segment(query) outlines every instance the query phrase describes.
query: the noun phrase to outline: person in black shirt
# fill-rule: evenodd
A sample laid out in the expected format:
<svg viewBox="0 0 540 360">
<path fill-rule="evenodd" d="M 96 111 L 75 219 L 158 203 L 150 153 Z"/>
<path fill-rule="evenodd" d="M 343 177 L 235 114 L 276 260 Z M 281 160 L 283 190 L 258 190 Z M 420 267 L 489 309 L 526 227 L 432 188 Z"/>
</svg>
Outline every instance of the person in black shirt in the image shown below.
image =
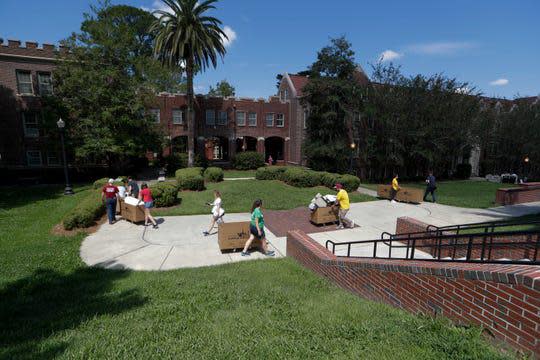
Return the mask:
<svg viewBox="0 0 540 360">
<path fill-rule="evenodd" d="M 130 176 L 129 178 L 128 176 L 128 193 L 133 197 L 138 198 L 139 192 L 139 187 L 136 181 Z"/>
<path fill-rule="evenodd" d="M 426 201 L 427 195 L 431 193 L 432 198 L 432 202 L 435 203 L 436 201 L 435 191 L 437 188 L 436 183 L 436 179 L 432 171 L 430 171 L 428 176 L 426 179 L 426 188 L 425 193 L 422 201 Z"/>
</svg>

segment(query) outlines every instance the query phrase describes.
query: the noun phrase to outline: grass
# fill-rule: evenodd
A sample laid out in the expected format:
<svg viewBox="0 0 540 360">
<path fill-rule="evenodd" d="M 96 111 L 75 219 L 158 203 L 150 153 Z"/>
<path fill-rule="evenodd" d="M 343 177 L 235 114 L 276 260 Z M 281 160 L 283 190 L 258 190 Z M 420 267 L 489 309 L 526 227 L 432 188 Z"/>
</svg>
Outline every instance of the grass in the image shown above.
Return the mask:
<svg viewBox="0 0 540 360">
<path fill-rule="evenodd" d="M 438 203 L 448 205 L 469 208 L 487 208 L 497 206 L 495 202 L 495 192 L 499 188 L 516 186 L 512 184 L 503 184 L 484 181 L 459 180 L 457 181 L 441 181 L 437 183 L 436 197 Z M 400 183 L 400 186 L 420 188 L 425 189 L 425 182 L 415 182 L 413 183 Z M 373 190 L 377 190 L 377 184 L 361 184 L 362 187 L 368 188 Z M 427 196 L 429 202 L 431 199 L 431 195 Z"/>
<path fill-rule="evenodd" d="M 256 171 L 257 170 L 228 170 L 224 171 L 224 177 L 227 178 L 240 178 L 255 177 Z"/>
<path fill-rule="evenodd" d="M 253 201 L 258 198 L 262 199 L 264 208 L 270 210 L 285 210 L 308 205 L 313 197 L 319 192 L 323 194 L 334 193 L 334 191 L 325 187 L 301 188 L 290 186 L 282 182 L 274 180 L 239 180 L 237 181 L 225 181 L 218 183 L 213 183 L 207 184 L 207 190 L 200 192 L 193 192 L 185 191 L 178 193 L 181 200 L 180 205 L 173 208 L 154 211 L 159 215 L 182 215 L 207 214 L 211 209 L 204 203 L 213 201 L 213 190 L 217 189 L 222 193 L 223 207 L 228 213 L 249 212 Z M 357 193 L 350 193 L 350 202 L 358 202 L 374 200 L 373 197 Z"/>
<path fill-rule="evenodd" d="M 415 316 L 388 306 L 364 300 L 340 289 L 288 259 L 243 262 L 216 267 L 158 272 L 111 271 L 85 267 L 78 255 L 83 234 L 69 237 L 51 235 L 50 230 L 82 197 L 87 188 L 77 186 L 75 197 L 62 196 L 63 186 L 52 187 L 16 187 L 4 189 L 0 204 L 0 337 L 0 359 L 78 359 L 82 358 L 145 359 L 179 358 L 183 359 L 226 358 L 304 359 L 343 358 L 388 359 L 498 359 L 507 358 L 483 339 L 478 328 L 455 327 L 445 320 Z"/>
</svg>

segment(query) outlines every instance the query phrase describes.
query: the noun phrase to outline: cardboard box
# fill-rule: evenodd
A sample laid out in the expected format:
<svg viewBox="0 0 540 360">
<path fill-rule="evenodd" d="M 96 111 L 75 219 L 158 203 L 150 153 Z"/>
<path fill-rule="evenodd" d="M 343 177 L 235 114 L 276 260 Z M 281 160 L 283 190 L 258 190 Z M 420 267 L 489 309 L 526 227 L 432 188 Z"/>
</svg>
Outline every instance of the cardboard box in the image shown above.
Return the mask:
<svg viewBox="0 0 540 360">
<path fill-rule="evenodd" d="M 249 221 L 245 222 L 236 222 L 220 223 L 218 226 L 218 243 L 221 250 L 242 249 L 245 245 L 246 241 L 249 239 L 250 233 L 249 229 L 250 223 Z M 260 247 L 260 241 L 256 239 L 252 242 L 251 247 Z"/>
<path fill-rule="evenodd" d="M 406 187 L 401 187 L 397 193 L 395 199 L 398 201 L 414 203 L 420 203 L 423 201 L 424 191 L 423 189 L 414 188 Z M 390 199 L 390 195 L 391 185 L 378 185 L 377 190 L 377 197 L 383 198 Z"/>
<path fill-rule="evenodd" d="M 337 208 L 335 209 L 331 207 L 320 207 L 311 213 L 311 222 L 317 225 L 332 223 L 338 222 Z"/>
<path fill-rule="evenodd" d="M 144 205 L 132 205 L 120 199 L 120 211 L 122 218 L 131 222 L 135 223 L 139 222 L 143 222 L 145 218 L 144 211 Z"/>
</svg>

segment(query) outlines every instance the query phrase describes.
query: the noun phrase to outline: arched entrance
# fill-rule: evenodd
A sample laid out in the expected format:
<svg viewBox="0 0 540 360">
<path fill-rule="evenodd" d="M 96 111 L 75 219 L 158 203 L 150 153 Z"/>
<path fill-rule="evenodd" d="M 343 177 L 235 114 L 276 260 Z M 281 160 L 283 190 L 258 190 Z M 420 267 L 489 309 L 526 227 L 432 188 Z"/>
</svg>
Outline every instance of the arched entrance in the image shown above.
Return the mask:
<svg viewBox="0 0 540 360">
<path fill-rule="evenodd" d="M 187 136 L 177 136 L 171 140 L 172 152 L 173 154 L 182 153 L 187 153 L 188 145 L 188 141 Z"/>
<path fill-rule="evenodd" d="M 285 140 L 281 137 L 274 136 L 265 139 L 265 161 L 269 162 L 267 161 L 271 155 L 274 165 L 278 161 L 284 161 L 284 150 Z"/>
<path fill-rule="evenodd" d="M 245 151 L 257 151 L 257 140 L 255 137 L 247 136 L 242 136 L 244 137 L 237 138 L 236 141 L 236 151 L 237 153 Z"/>
<path fill-rule="evenodd" d="M 227 138 L 218 136 L 217 137 L 207 138 L 205 141 L 205 156 L 207 160 L 229 160 L 229 143 Z"/>
</svg>

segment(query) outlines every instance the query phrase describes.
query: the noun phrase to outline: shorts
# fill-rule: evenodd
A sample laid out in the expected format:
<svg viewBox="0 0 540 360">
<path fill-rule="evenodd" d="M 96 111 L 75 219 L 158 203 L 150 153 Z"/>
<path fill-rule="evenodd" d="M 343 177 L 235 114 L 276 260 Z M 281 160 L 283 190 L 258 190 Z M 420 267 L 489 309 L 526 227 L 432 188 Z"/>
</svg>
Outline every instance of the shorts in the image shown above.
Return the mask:
<svg viewBox="0 0 540 360">
<path fill-rule="evenodd" d="M 261 229 L 261 236 L 259 236 L 257 228 L 255 225 L 250 224 L 250 233 L 256 237 L 254 238 L 260 239 L 265 237 L 265 235 L 264 228 Z"/>
<path fill-rule="evenodd" d="M 153 208 L 154 204 L 153 205 L 153 201 L 148 201 L 150 202 L 144 202 L 144 207 L 148 209 Z"/>
</svg>

